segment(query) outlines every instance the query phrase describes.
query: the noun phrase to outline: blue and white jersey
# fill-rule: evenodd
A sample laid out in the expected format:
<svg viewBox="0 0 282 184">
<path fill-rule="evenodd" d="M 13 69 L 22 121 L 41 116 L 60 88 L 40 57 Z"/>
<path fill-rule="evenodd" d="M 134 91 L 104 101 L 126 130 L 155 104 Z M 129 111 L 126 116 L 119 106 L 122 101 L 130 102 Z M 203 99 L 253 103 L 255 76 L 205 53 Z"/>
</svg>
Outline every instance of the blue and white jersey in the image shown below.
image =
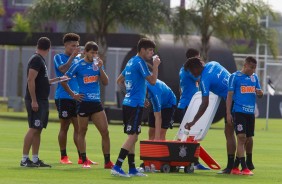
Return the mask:
<svg viewBox="0 0 282 184">
<path fill-rule="evenodd" d="M 61 53 L 54 56 L 54 60 L 55 72 L 57 77 L 62 77 L 64 74 L 59 69 L 60 66 L 66 64 L 70 56 L 67 55 L 63 53 Z M 55 94 L 55 99 L 73 99 L 64 89 L 60 83 L 58 83 L 57 88 Z M 78 93 L 78 87 L 77 80 L 74 76 L 68 83 L 72 91 L 73 91 L 76 93 Z M 72 66 L 73 65 L 79 62 L 80 58 L 79 57 L 75 57 L 72 62 Z"/>
<path fill-rule="evenodd" d="M 237 71 L 232 74 L 229 79 L 229 86 L 228 90 L 234 92 L 233 95 L 233 105 L 232 112 L 239 112 L 249 114 L 254 114 L 255 110 L 256 92 L 256 90 L 260 90 L 261 89 L 260 85 L 259 80 L 256 74 L 252 74 L 251 76 L 245 74 L 240 71 Z"/>
<path fill-rule="evenodd" d="M 222 66 L 217 62 L 213 61 L 212 61 L 210 62 L 209 62 L 205 65 L 201 75 L 200 84 L 200 88 L 202 92 L 202 96 L 209 96 L 209 93 L 210 91 L 219 96 L 225 99 L 226 99 L 228 91 L 228 80 L 230 76 L 230 73 Z"/>
<path fill-rule="evenodd" d="M 179 74 L 180 82 L 180 86 L 181 94 L 180 99 L 178 104 L 178 108 L 181 109 L 185 109 L 189 104 L 194 94 L 199 90 L 196 82 L 198 79 L 193 76 L 189 70 L 187 71 L 186 72 L 183 66 L 180 70 Z"/>
<path fill-rule="evenodd" d="M 155 112 L 160 112 L 162 108 L 163 109 L 166 108 L 170 108 L 176 105 L 176 97 L 172 90 L 162 81 L 158 79 L 155 85 L 151 85 L 147 80 L 146 83 L 148 91 L 148 96 L 153 106 L 154 113 Z"/>
<path fill-rule="evenodd" d="M 123 105 L 134 107 L 141 106 L 139 107 L 144 107 L 145 98 L 146 94 L 146 84 L 145 86 L 146 77 L 151 75 L 151 74 L 144 60 L 139 56 L 134 56 L 129 60 L 124 69 L 122 72 L 122 76 L 123 75 L 125 79 L 126 93 L 125 97 L 123 101 Z"/>
<path fill-rule="evenodd" d="M 84 101 L 100 102 L 100 86 L 99 82 L 100 70 L 93 70 L 93 62 L 87 62 L 83 59 L 81 59 L 78 64 L 72 65 L 72 67 L 65 73 L 68 77 L 72 78 L 76 76 L 79 88 L 79 94 L 83 94 L 85 96 L 84 97 L 82 101 Z"/>
</svg>

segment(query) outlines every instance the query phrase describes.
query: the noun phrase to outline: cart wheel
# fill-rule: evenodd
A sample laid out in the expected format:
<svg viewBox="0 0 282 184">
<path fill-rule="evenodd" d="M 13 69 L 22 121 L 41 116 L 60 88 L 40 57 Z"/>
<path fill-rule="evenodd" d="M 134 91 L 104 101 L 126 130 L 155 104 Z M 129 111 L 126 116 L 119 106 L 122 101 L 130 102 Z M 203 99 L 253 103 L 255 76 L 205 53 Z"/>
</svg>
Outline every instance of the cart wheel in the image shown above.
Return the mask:
<svg viewBox="0 0 282 184">
<path fill-rule="evenodd" d="M 144 163 L 141 163 L 140 166 L 141 168 L 145 169 L 145 167 Z"/>
<path fill-rule="evenodd" d="M 169 173 L 171 169 L 170 165 L 168 164 L 164 164 L 162 165 L 160 171 L 161 169 L 161 172 L 165 173 Z"/>
<path fill-rule="evenodd" d="M 190 164 L 191 165 L 189 165 L 185 167 L 184 168 L 184 172 L 187 173 L 194 173 L 194 166 Z"/>
<path fill-rule="evenodd" d="M 171 172 L 179 172 L 180 169 L 179 166 L 171 166 Z"/>
</svg>

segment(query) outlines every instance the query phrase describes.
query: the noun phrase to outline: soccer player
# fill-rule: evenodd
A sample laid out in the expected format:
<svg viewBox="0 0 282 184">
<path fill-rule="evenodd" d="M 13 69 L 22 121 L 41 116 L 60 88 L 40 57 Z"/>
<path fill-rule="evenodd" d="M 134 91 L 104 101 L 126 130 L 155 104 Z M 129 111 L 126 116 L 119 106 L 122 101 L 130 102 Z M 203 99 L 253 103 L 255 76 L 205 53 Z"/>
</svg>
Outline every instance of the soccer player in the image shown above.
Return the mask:
<svg viewBox="0 0 282 184">
<path fill-rule="evenodd" d="M 234 174 L 253 175 L 252 171 L 249 170 L 254 168 L 251 160 L 247 160 L 248 164 L 246 164 L 245 155 L 245 146 L 248 141 L 252 141 L 254 135 L 255 121 L 255 115 L 254 117 L 256 96 L 260 98 L 263 96 L 263 93 L 260 86 L 258 76 L 254 73 L 256 69 L 257 61 L 252 57 L 246 57 L 242 70 L 234 73 L 230 76 L 229 81 L 229 85 L 227 99 L 226 101 L 227 119 L 228 124 L 233 125 L 237 136 L 237 148 L 236 159 L 231 173 Z M 240 171 L 238 167 L 241 162 L 242 171 Z M 252 168 L 248 168 L 249 164 Z"/>
<path fill-rule="evenodd" d="M 50 83 L 60 80 L 61 78 L 49 79 L 48 74 L 46 63 L 44 58 L 48 55 L 51 45 L 51 41 L 46 37 L 41 37 L 37 42 L 37 46 L 36 53 L 29 59 L 27 71 L 27 83 L 25 99 L 25 104 L 28 116 L 29 129 L 26 134 L 24 139 L 23 150 L 23 154 L 20 166 L 25 167 L 51 167 L 50 165 L 46 164 L 38 158 L 40 144 L 41 140 L 41 135 L 42 129 L 47 127 L 48 122 L 49 108 L 49 103 L 48 98 L 50 91 Z M 32 146 L 32 160 L 29 159 L 29 152 Z"/>
<path fill-rule="evenodd" d="M 55 97 L 55 101 L 57 109 L 60 122 L 60 130 L 58 136 L 58 140 L 60 148 L 61 156 L 60 163 L 65 164 L 72 164 L 68 157 L 66 148 L 67 144 L 67 135 L 70 124 L 72 123 L 74 128 L 73 139 L 77 149 L 79 150 L 78 146 L 78 124 L 76 112 L 77 111 L 76 100 L 71 97 L 64 89 L 62 85 L 59 83 L 56 90 Z M 72 65 L 77 63 L 81 59 L 77 55 L 79 54 L 80 50 L 79 46 L 80 36 L 74 33 L 68 33 L 64 35 L 63 39 L 64 49 L 65 47 L 64 53 L 61 53 L 54 56 L 54 61 L 56 76 L 59 77 L 63 76 Z M 71 89 L 74 93 L 78 93 L 78 86 L 76 78 L 72 78 L 68 83 Z M 82 160 L 79 156 L 78 163 L 82 165 Z"/>
<path fill-rule="evenodd" d="M 185 69 L 187 69 L 196 77 L 200 77 L 200 87 L 202 94 L 202 102 L 192 122 L 186 123 L 185 128 L 189 129 L 197 122 L 207 109 L 209 102 L 209 93 L 210 91 L 226 100 L 228 89 L 228 81 L 230 74 L 225 68 L 218 63 L 214 61 L 209 62 L 204 65 L 200 58 L 195 57 L 189 59 L 185 64 Z M 236 142 L 234 134 L 234 127 L 229 124 L 225 122 L 225 135 L 227 142 L 227 148 L 228 160 L 227 167 L 218 174 L 230 174 L 232 167 L 233 167 L 236 147 Z"/>
<path fill-rule="evenodd" d="M 89 116 L 93 122 L 100 133 L 102 138 L 102 149 L 104 156 L 104 169 L 112 169 L 113 164 L 110 160 L 110 141 L 108 127 L 108 123 L 105 112 L 101 103 L 100 96 L 100 81 L 104 85 L 108 85 L 108 77 L 104 70 L 103 62 L 98 56 L 98 46 L 94 41 L 90 41 L 85 44 L 84 53 L 84 58 L 76 64 L 72 65 L 70 69 L 66 73 L 67 76 L 71 78 L 76 77 L 78 82 L 79 90 L 79 94 L 77 94 L 73 91 L 70 88 L 66 83 L 64 83 L 66 91 L 76 100 L 78 101 L 78 121 L 79 125 L 78 142 L 80 154 L 83 162 L 83 168 L 90 168 L 90 164 L 87 158 L 86 153 L 86 146 L 85 137 L 87 132 Z M 93 60 L 97 60 L 97 64 L 95 61 L 95 64 Z"/>
<path fill-rule="evenodd" d="M 180 83 L 180 97 L 174 118 L 174 122 L 178 122 L 181 123 L 189 104 L 194 94 L 199 91 L 199 86 L 198 81 L 199 83 L 199 76 L 198 78 L 194 77 L 188 69 L 186 70 L 185 71 L 184 66 L 182 66 L 179 73 Z M 186 52 L 186 58 L 188 59 L 194 57 L 200 57 L 200 53 L 197 49 L 189 48 Z M 203 165 L 198 161 L 197 160 L 194 164 L 194 169 L 201 170 L 211 170 Z"/>
<path fill-rule="evenodd" d="M 162 81 L 158 79 L 157 80 L 155 85 L 150 84 L 147 80 L 146 84 L 148 92 L 148 97 L 153 107 L 153 111 L 149 113 L 149 140 L 165 140 L 166 138 L 166 133 L 168 128 L 172 128 L 173 122 L 173 115 L 175 110 L 176 102 L 176 97 L 172 90 Z"/>
<path fill-rule="evenodd" d="M 141 133 L 141 121 L 145 99 L 146 91 L 146 86 L 145 82 L 146 80 L 151 84 L 155 85 L 158 75 L 158 67 L 160 63 L 159 57 L 156 57 L 153 62 L 152 75 L 144 61 L 152 59 L 154 53 L 155 43 L 149 39 L 143 38 L 138 41 L 137 47 L 137 55 L 131 58 L 127 63 L 124 69 L 117 79 L 117 83 L 120 85 L 125 85 L 126 89 L 126 94 L 123 103 L 123 115 L 124 131 L 128 136 L 121 148 L 118 158 L 114 166 L 111 171 L 111 174 L 115 176 L 127 177 L 134 176 L 146 176 L 145 174 L 138 172 L 135 166 L 135 145 L 138 139 L 138 134 Z M 121 167 L 126 157 L 128 157 L 129 173 L 125 173 Z"/>
</svg>

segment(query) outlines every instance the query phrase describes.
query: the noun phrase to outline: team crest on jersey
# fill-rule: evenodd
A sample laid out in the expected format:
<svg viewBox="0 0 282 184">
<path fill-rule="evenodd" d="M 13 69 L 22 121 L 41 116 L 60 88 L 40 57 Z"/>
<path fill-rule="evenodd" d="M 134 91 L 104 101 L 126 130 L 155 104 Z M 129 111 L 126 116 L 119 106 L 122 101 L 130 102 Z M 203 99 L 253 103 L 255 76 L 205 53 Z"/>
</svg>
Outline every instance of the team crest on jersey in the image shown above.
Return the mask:
<svg viewBox="0 0 282 184">
<path fill-rule="evenodd" d="M 250 76 L 252 82 L 256 82 L 256 80 L 254 76 L 252 76 L 254 75 Z"/>
<path fill-rule="evenodd" d="M 183 158 L 184 157 L 187 155 L 187 150 L 186 152 L 187 148 L 188 147 L 182 146 L 179 147 L 180 151 L 179 152 L 179 156 Z"/>
<path fill-rule="evenodd" d="M 41 123 L 41 122 L 38 118 L 36 121 L 35 119 L 34 125 L 37 127 L 39 127 Z"/>
<path fill-rule="evenodd" d="M 68 112 L 66 111 L 62 111 L 62 117 L 67 117 L 68 116 Z"/>
<path fill-rule="evenodd" d="M 131 131 L 132 127 L 131 125 L 128 125 L 126 130 L 127 132 Z"/>
<path fill-rule="evenodd" d="M 242 131 L 243 129 L 243 125 L 242 124 L 238 124 L 237 127 L 237 131 Z"/>
</svg>

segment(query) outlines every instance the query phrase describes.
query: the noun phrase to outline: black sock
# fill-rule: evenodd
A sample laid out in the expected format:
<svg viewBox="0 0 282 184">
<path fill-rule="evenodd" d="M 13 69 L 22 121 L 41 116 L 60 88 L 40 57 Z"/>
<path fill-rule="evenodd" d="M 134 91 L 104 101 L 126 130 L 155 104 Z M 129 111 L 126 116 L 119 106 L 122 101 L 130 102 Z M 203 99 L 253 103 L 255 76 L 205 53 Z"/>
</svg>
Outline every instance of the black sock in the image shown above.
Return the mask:
<svg viewBox="0 0 282 184">
<path fill-rule="evenodd" d="M 240 163 L 240 158 L 236 156 L 236 157 L 233 168 L 238 168 Z"/>
<path fill-rule="evenodd" d="M 86 160 L 87 161 L 86 153 L 80 153 L 80 157 L 82 158 L 83 164 Z"/>
<path fill-rule="evenodd" d="M 120 167 L 121 167 L 123 162 L 124 162 L 124 160 L 128 154 L 129 151 L 123 148 L 121 148 L 118 158 L 115 165 L 116 165 Z"/>
<path fill-rule="evenodd" d="M 245 157 L 241 157 L 240 159 L 242 170 L 247 168 L 246 164 Z"/>
<path fill-rule="evenodd" d="M 109 161 L 110 163 L 110 154 L 104 154 L 104 162 L 106 165 Z"/>
<path fill-rule="evenodd" d="M 199 162 L 199 158 L 197 158 L 198 159 L 194 162 L 194 166 L 195 165 L 201 164 Z"/>
<path fill-rule="evenodd" d="M 135 167 L 135 154 L 128 154 L 128 159 L 129 169 L 134 169 Z"/>
<path fill-rule="evenodd" d="M 228 154 L 228 159 L 227 168 L 232 169 L 233 168 L 235 155 L 231 154 Z"/>
<path fill-rule="evenodd" d="M 246 154 L 247 158 L 246 156 L 246 162 L 248 163 L 252 163 L 252 153 L 248 153 Z"/>
<path fill-rule="evenodd" d="M 67 154 L 66 149 L 64 150 L 59 151 L 61 152 L 61 157 L 67 156 Z"/>
</svg>

